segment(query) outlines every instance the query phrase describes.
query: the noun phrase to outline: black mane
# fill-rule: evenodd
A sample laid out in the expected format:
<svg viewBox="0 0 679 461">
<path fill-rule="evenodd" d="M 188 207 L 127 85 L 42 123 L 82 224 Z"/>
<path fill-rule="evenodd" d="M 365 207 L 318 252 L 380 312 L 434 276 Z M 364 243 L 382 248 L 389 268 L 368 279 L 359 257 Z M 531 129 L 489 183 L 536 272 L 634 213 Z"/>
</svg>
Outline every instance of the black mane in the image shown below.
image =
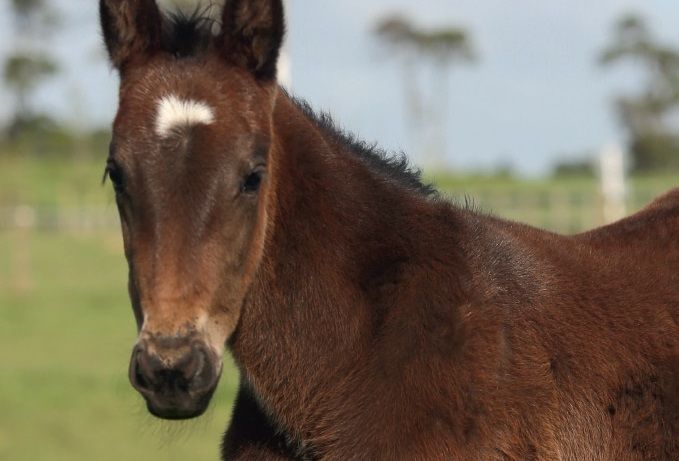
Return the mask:
<svg viewBox="0 0 679 461">
<path fill-rule="evenodd" d="M 382 176 L 428 197 L 438 197 L 438 192 L 433 184 L 424 182 L 422 178 L 422 173 L 420 169 L 411 165 L 405 153 L 401 152 L 396 154 L 390 153 L 380 147 L 375 143 L 369 143 L 358 138 L 354 134 L 344 131 L 335 124 L 330 114 L 323 112 L 318 113 L 303 99 L 291 97 L 296 106 L 320 128 L 326 136 L 337 142 L 348 147 L 351 152 L 361 159 L 372 169 Z"/>
</svg>

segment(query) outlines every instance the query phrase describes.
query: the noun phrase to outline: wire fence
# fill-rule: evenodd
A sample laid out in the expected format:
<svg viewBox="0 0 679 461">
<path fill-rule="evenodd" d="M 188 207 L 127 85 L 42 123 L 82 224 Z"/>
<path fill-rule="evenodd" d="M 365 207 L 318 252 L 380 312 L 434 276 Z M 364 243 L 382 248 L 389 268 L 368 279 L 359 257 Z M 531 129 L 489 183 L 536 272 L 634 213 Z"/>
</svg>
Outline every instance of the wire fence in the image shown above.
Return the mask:
<svg viewBox="0 0 679 461">
<path fill-rule="evenodd" d="M 515 220 L 560 233 L 575 233 L 594 228 L 606 224 L 603 197 L 599 192 L 588 190 L 555 190 L 529 191 L 519 187 L 508 187 L 501 190 L 494 188 L 475 190 L 474 195 L 474 203 L 482 210 L 504 218 Z M 635 189 L 628 194 L 625 201 L 626 214 L 630 214 L 641 209 L 664 191 L 661 186 L 648 186 Z"/>
<path fill-rule="evenodd" d="M 10 289 L 19 294 L 28 293 L 34 285 L 34 265 L 33 258 L 40 247 L 38 243 L 47 233 L 70 237 L 88 237 L 115 236 L 115 252 L 122 252 L 119 219 L 115 205 L 88 204 L 82 200 L 79 206 L 73 205 L 78 201 L 57 205 L 0 205 L 0 246 L 4 245 L 7 250 L 0 251 L 0 290 Z M 547 188 L 532 190 L 519 184 L 512 185 L 466 188 L 462 191 L 449 188 L 446 192 L 455 197 L 470 196 L 476 208 L 502 217 L 526 223 L 560 233 L 575 233 L 604 224 L 603 199 L 594 187 L 582 188 Z M 636 187 L 627 195 L 626 208 L 628 214 L 641 208 L 668 188 L 660 184 L 652 184 L 642 187 Z"/>
<path fill-rule="evenodd" d="M 518 185 L 512 186 L 477 188 L 471 191 L 447 190 L 450 194 L 459 197 L 465 195 L 470 196 L 475 206 L 485 212 L 562 233 L 575 233 L 605 224 L 603 210 L 603 200 L 598 192 L 590 190 L 547 189 L 536 191 Z M 41 231 L 70 232 L 82 232 L 108 230 L 115 231 L 119 230 L 119 220 L 115 206 L 43 206 L 16 205 L 0 207 L 0 230 L 23 228 Z M 628 214 L 641 208 L 665 190 L 662 186 L 650 186 L 637 187 L 627 195 L 626 208 Z"/>
<path fill-rule="evenodd" d="M 16 206 L 0 208 L 0 230 L 19 229 L 33 229 L 41 231 L 74 232 L 82 232 L 102 230 L 115 230 L 119 228 L 119 218 L 115 208 L 107 207 L 70 207 L 18 205 Z"/>
</svg>

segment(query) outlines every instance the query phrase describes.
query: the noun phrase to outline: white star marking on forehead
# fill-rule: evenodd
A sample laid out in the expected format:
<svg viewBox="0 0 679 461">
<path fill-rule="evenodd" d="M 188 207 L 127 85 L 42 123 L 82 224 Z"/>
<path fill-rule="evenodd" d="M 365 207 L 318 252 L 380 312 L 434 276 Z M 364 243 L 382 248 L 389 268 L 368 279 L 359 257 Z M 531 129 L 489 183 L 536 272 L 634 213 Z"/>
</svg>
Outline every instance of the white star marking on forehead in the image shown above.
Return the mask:
<svg viewBox="0 0 679 461">
<path fill-rule="evenodd" d="M 199 124 L 210 124 L 214 122 L 214 113 L 211 107 L 206 103 L 199 101 L 181 99 L 174 95 L 165 96 L 159 100 L 155 128 L 156 134 L 164 138 L 172 134 L 175 129 L 186 127 L 190 127 Z"/>
</svg>

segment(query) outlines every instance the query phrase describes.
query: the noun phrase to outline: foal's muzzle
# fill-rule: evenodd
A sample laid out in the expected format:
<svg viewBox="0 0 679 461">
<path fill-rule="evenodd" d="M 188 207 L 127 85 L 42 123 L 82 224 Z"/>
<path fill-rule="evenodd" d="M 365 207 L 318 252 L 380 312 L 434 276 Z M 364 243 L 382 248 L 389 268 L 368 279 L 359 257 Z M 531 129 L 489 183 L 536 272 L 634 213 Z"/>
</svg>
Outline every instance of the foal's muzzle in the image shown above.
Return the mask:
<svg viewBox="0 0 679 461">
<path fill-rule="evenodd" d="M 186 419 L 201 415 L 206 409 L 217 386 L 221 371 L 221 359 L 202 342 L 194 339 L 177 337 L 156 337 L 152 340 L 140 341 L 133 349 L 129 371 L 129 377 L 133 387 L 141 393 L 146 401 L 149 412 L 158 417 L 166 419 Z"/>
</svg>

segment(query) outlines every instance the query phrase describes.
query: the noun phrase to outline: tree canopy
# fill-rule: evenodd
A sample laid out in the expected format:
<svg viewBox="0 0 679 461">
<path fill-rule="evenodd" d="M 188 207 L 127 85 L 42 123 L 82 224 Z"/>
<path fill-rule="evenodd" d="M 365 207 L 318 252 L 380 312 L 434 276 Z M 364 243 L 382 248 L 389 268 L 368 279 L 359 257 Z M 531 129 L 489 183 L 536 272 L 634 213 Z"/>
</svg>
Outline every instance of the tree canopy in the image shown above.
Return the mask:
<svg viewBox="0 0 679 461">
<path fill-rule="evenodd" d="M 679 107 L 679 51 L 660 42 L 654 37 L 644 18 L 636 14 L 628 14 L 621 17 L 614 26 L 612 40 L 599 56 L 599 63 L 607 67 L 620 62 L 632 62 L 644 71 L 645 81 L 642 90 L 637 94 L 622 95 L 615 101 L 615 108 L 622 125 L 628 133 L 629 150 L 632 157 L 634 171 L 650 171 L 670 168 L 679 170 L 679 136 L 678 127 L 672 125 L 671 119 Z"/>
<path fill-rule="evenodd" d="M 15 42 L 12 53 L 7 56 L 2 64 L 2 77 L 14 98 L 11 119 L 6 131 L 10 137 L 17 136 L 20 131 L 39 125 L 43 126 L 46 118 L 43 114 L 35 113 L 31 104 L 30 98 L 36 88 L 42 81 L 56 73 L 58 69 L 57 62 L 44 51 L 45 35 L 49 33 L 57 20 L 55 14 L 47 6 L 45 0 L 12 0 L 13 35 Z"/>
<path fill-rule="evenodd" d="M 446 26 L 435 28 L 418 27 L 404 15 L 391 14 L 378 21 L 373 31 L 378 41 L 392 56 L 400 58 L 403 65 L 403 69 L 406 106 L 409 117 L 408 124 L 413 131 L 417 150 L 420 150 L 427 167 L 443 167 L 446 148 L 448 89 L 449 82 L 448 75 L 452 66 L 457 63 L 466 64 L 473 62 L 476 58 L 469 33 L 462 28 L 454 26 Z M 436 77 L 435 93 L 428 102 L 423 101 L 422 93 L 417 86 L 417 63 L 427 63 L 433 65 Z"/>
<path fill-rule="evenodd" d="M 463 29 L 451 26 L 430 29 L 417 27 L 405 16 L 394 14 L 386 17 L 378 22 L 375 31 L 377 38 L 392 51 L 397 52 L 407 49 L 417 52 L 422 57 L 428 58 L 443 65 L 449 65 L 456 61 L 463 62 L 474 62 L 475 56 L 468 33 Z"/>
</svg>

